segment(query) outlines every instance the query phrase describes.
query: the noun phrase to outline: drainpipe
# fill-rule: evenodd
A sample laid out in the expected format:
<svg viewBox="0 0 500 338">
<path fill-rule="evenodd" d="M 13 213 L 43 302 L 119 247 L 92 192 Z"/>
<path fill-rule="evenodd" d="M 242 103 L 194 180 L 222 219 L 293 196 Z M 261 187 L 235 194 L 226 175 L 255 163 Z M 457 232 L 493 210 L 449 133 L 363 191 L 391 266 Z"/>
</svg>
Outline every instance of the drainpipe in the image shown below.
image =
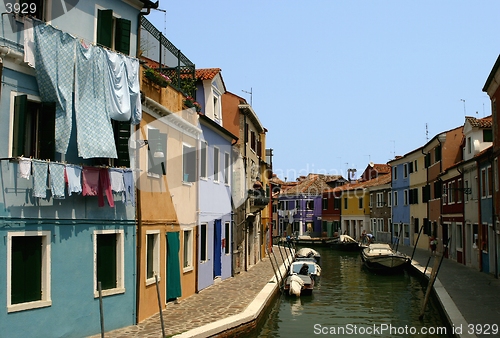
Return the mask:
<svg viewBox="0 0 500 338">
<path fill-rule="evenodd" d="M 476 174 L 477 180 L 476 184 L 478 188 L 477 201 L 478 199 L 478 240 L 479 244 L 477 248 L 478 250 L 478 255 L 479 271 L 482 271 L 482 242 L 481 244 L 482 236 L 482 227 L 481 210 L 481 206 L 480 175 L 479 161 L 476 158 Z"/>
<path fill-rule="evenodd" d="M 141 28 L 141 21 L 142 16 L 150 15 L 151 9 L 157 9 L 159 6 L 159 1 L 157 1 L 157 2 L 153 4 L 154 3 L 144 4 L 147 11 L 145 12 L 139 12 L 138 17 L 137 37 L 136 48 L 136 57 L 139 58 L 140 56 L 140 48 Z M 160 41 L 160 45 L 161 47 L 161 43 Z"/>
</svg>

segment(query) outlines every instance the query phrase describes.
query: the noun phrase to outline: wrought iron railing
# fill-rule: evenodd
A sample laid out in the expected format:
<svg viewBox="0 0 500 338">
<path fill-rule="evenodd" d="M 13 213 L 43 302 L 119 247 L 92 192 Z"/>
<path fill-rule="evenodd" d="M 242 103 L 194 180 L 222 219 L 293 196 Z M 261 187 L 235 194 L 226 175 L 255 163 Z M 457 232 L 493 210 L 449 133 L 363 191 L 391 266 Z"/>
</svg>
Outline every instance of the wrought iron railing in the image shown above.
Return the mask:
<svg viewBox="0 0 500 338">
<path fill-rule="evenodd" d="M 169 77 L 172 81 L 170 85 L 176 89 L 183 92 L 187 96 L 195 98 L 196 92 L 195 81 L 196 83 L 195 70 L 195 65 L 176 47 L 149 21 L 143 16 L 141 16 L 141 36 L 140 47 L 143 56 L 158 63 L 158 70 Z"/>
</svg>

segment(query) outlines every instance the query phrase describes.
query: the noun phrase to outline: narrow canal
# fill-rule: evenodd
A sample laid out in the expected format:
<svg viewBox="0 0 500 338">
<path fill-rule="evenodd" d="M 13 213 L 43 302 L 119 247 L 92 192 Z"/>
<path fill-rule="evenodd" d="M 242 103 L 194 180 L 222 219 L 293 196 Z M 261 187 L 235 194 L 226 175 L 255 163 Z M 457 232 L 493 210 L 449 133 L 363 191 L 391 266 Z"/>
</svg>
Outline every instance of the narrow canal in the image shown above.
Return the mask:
<svg viewBox="0 0 500 338">
<path fill-rule="evenodd" d="M 406 272 L 395 275 L 377 275 L 365 269 L 358 253 L 349 253 L 332 250 L 328 248 L 315 248 L 321 255 L 322 275 L 311 296 L 294 297 L 279 295 L 270 308 L 257 328 L 249 337 L 308 337 L 312 336 L 369 337 L 451 337 L 452 328 L 448 327 L 447 322 L 439 307 L 437 300 L 432 297 L 426 309 L 423 319 L 419 320 L 420 311 L 425 294 L 425 290 L 418 277 Z"/>
</svg>

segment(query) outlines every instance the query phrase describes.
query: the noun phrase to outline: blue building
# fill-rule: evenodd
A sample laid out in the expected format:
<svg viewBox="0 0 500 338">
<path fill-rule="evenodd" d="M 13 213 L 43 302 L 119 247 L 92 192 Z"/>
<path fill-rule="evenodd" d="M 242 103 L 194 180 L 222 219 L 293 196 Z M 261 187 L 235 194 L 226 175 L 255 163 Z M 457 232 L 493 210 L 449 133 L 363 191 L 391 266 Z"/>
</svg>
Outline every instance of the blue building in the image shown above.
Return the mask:
<svg viewBox="0 0 500 338">
<path fill-rule="evenodd" d="M 96 334 L 100 331 L 99 297 L 102 296 L 106 331 L 134 324 L 136 320 L 136 257 L 134 181 L 133 163 L 129 161 L 128 142 L 130 132 L 141 119 L 138 66 L 136 51 L 139 12 L 144 8 L 158 6 L 148 1 L 86 1 L 67 2 L 28 1 L 33 19 L 15 13 L 2 15 L 2 35 L 0 41 L 2 89 L 0 99 L 0 236 L 5 239 L 0 245 L 0 270 L 5 272 L 0 278 L 0 332 L 7 337 L 78 337 Z M 115 84 L 125 81 L 125 100 L 120 102 Z M 126 72 L 115 72 L 112 65 L 126 68 Z M 0 6 L 2 13 L 12 11 L 2 2 Z"/>
<path fill-rule="evenodd" d="M 410 219 L 410 198 L 409 194 L 410 182 L 409 173 L 410 175 L 408 159 L 405 157 L 401 157 L 401 158 L 393 160 L 389 162 L 392 168 L 392 178 L 391 182 L 392 188 L 392 229 L 388 229 L 392 232 L 392 242 L 394 243 L 399 240 L 399 244 L 410 245 L 409 233 Z"/>
<path fill-rule="evenodd" d="M 198 268 L 197 291 L 201 290 L 211 285 L 218 279 L 225 279 L 232 276 L 232 237 L 233 229 L 231 192 L 232 172 L 232 144 L 239 139 L 222 126 L 222 113 L 220 97 L 225 91 L 219 68 L 196 70 L 197 78 L 200 80 L 197 97 L 201 104 L 203 113 L 199 113 L 199 120 L 202 132 L 200 148 L 199 182 L 198 259 Z"/>
</svg>

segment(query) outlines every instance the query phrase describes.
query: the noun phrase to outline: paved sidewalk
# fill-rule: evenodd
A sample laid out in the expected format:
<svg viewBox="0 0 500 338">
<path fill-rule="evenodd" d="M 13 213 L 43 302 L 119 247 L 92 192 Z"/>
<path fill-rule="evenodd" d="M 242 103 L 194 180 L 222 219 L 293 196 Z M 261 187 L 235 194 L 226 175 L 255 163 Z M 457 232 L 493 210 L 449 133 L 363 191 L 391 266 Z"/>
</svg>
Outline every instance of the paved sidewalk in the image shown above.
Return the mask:
<svg viewBox="0 0 500 338">
<path fill-rule="evenodd" d="M 274 273 L 270 258 L 265 258 L 247 271 L 213 285 L 177 303 L 169 302 L 163 312 L 163 318 L 165 329 L 165 335 L 169 337 L 183 333 L 182 337 L 206 337 L 205 332 L 217 332 L 222 328 L 227 327 L 250 320 L 254 317 L 254 312 L 260 312 L 266 300 L 276 289 L 277 285 L 274 279 Z M 145 338 L 162 337 L 161 323 L 159 313 L 135 325 L 104 333 L 106 338 L 136 337 Z M 275 249 L 276 259 L 281 267 L 282 261 L 279 249 Z M 92 338 L 98 338 L 101 334 L 92 336 Z M 273 259 L 273 264 L 277 265 Z M 217 322 L 221 322 L 218 327 Z"/>
<path fill-rule="evenodd" d="M 493 275 L 487 274 L 449 259 L 444 258 L 438 273 L 436 282 L 434 288 L 452 325 L 458 327 L 461 325 L 463 334 L 460 337 L 489 337 L 500 336 L 500 279 L 496 279 Z M 413 258 L 413 265 L 422 269 L 427 265 L 428 260 L 431 256 L 430 251 L 417 248 Z M 410 256 L 412 255 L 413 247 L 403 246 L 399 246 L 398 250 Z M 427 274 L 431 270 L 434 264 L 434 259 L 438 259 L 441 257 L 432 257 L 428 265 Z M 491 325 L 497 324 L 495 335 Z M 467 335 L 469 328 L 473 334 Z M 489 327 L 489 334 L 484 334 L 485 332 Z M 469 326 L 470 324 L 478 326 L 473 327 Z M 483 334 L 478 333 L 482 330 Z"/>
</svg>

